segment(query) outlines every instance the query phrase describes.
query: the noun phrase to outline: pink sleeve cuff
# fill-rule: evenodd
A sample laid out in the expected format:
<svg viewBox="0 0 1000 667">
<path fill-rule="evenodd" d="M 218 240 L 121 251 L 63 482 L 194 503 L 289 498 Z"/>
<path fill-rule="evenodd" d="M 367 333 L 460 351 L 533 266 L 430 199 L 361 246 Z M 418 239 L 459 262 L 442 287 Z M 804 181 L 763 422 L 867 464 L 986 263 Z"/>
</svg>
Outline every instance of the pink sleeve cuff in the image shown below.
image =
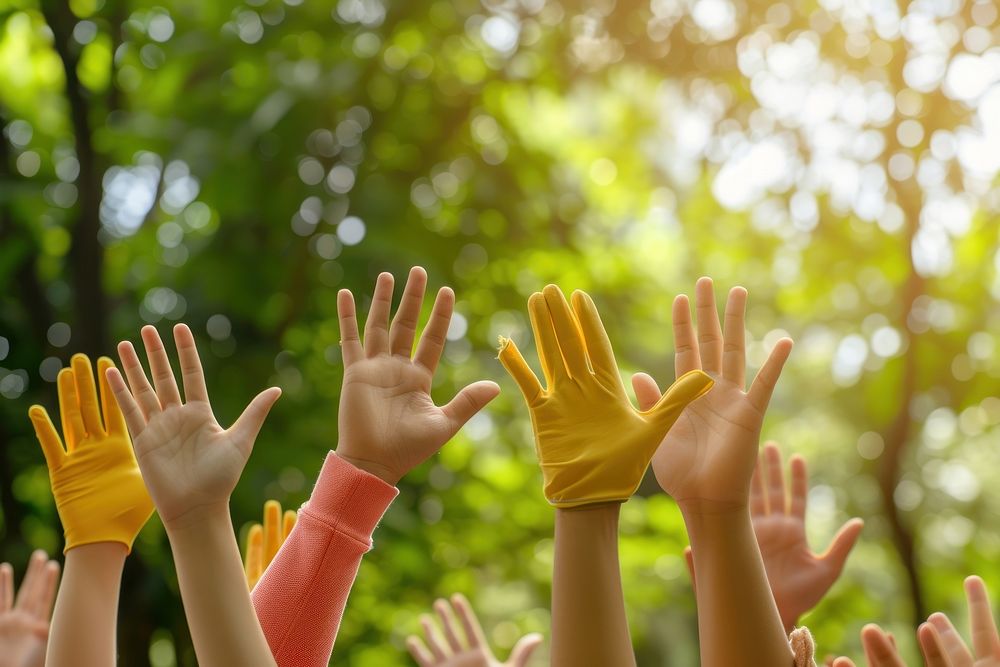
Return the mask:
<svg viewBox="0 0 1000 667">
<path fill-rule="evenodd" d="M 328 525 L 334 530 L 347 535 L 371 547 L 371 535 L 390 504 L 398 494 L 398 489 L 377 477 L 350 464 L 331 451 L 327 456 L 310 498 L 301 508 L 301 512 Z"/>
</svg>

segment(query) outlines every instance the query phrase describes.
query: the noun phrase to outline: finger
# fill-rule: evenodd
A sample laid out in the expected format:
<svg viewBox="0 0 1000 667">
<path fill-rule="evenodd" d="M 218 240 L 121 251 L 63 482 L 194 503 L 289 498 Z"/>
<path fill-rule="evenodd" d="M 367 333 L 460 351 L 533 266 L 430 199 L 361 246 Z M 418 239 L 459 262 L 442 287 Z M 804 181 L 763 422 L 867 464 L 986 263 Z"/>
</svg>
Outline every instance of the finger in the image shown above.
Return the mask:
<svg viewBox="0 0 1000 667">
<path fill-rule="evenodd" d="M 365 355 L 369 358 L 382 354 L 387 354 L 389 350 L 388 324 L 394 288 L 394 279 L 391 273 L 383 272 L 377 278 L 371 304 L 365 325 L 364 336 L 364 345 Z"/>
<path fill-rule="evenodd" d="M 117 368 L 108 368 L 106 375 L 109 386 L 123 415 L 125 422 L 133 440 L 143 431 L 146 425 L 146 418 L 125 383 L 124 379 Z"/>
<path fill-rule="evenodd" d="M 86 355 L 78 353 L 72 356 L 71 362 L 83 424 L 89 437 L 95 437 L 105 434 L 104 426 L 101 420 L 96 387 L 91 361 Z"/>
<path fill-rule="evenodd" d="M 679 295 L 673 300 L 672 315 L 675 350 L 675 375 L 678 377 L 692 370 L 701 369 L 701 361 L 694 327 L 691 315 L 689 301 L 686 295 Z"/>
<path fill-rule="evenodd" d="M 51 617 L 57 591 L 61 570 L 59 562 L 49 560 L 45 566 L 42 592 L 39 597 L 39 617 L 44 620 L 46 624 Z"/>
<path fill-rule="evenodd" d="M 245 554 L 245 571 L 249 588 L 252 590 L 261 577 L 264 569 L 263 558 L 263 529 L 261 525 L 255 523 L 248 530 Z"/>
<path fill-rule="evenodd" d="M 709 277 L 701 277 L 696 284 L 696 306 L 698 343 L 701 359 L 701 368 L 710 373 L 720 373 L 722 369 L 723 343 L 723 336 L 714 295 L 713 282 Z"/>
<path fill-rule="evenodd" d="M 32 554 L 14 604 L 14 608 L 34 617 L 38 612 L 40 605 L 39 595 L 43 593 L 44 579 L 43 574 L 48 557 L 44 551 L 36 550 Z"/>
<path fill-rule="evenodd" d="M 436 660 L 442 661 L 450 655 L 450 653 L 434 625 L 429 615 L 422 615 L 420 619 L 420 623 L 424 631 L 425 638 L 432 654 Z"/>
<path fill-rule="evenodd" d="M 695 574 L 693 555 L 693 549 L 689 546 L 684 548 L 684 554 L 685 562 L 692 582 L 692 586 L 696 595 L 697 587 L 697 582 Z"/>
<path fill-rule="evenodd" d="M 282 545 L 292 531 L 297 521 L 297 513 L 292 510 L 286 510 L 284 513 L 282 527 L 282 537 L 281 539 Z"/>
<path fill-rule="evenodd" d="M 115 436 L 127 436 L 127 429 L 123 414 L 108 383 L 107 374 L 108 369 L 114 367 L 114 363 L 110 358 L 102 356 L 98 360 L 98 381 L 103 421 L 108 434 Z"/>
<path fill-rule="evenodd" d="M 61 467 L 66 454 L 55 428 L 46 410 L 42 406 L 34 405 L 29 408 L 29 415 L 48 467 L 51 471 Z"/>
<path fill-rule="evenodd" d="M 606 383 L 619 383 L 621 380 L 611 344 L 602 321 L 592 298 L 585 292 L 576 289 L 571 296 L 573 313 L 583 337 L 587 356 L 596 376 Z"/>
<path fill-rule="evenodd" d="M 14 588 L 13 581 L 13 569 L 9 563 L 2 563 L 0 566 L 0 611 L 5 612 L 9 611 L 13 605 L 13 592 Z"/>
<path fill-rule="evenodd" d="M 281 535 L 280 531 L 281 515 L 281 506 L 279 502 L 274 500 L 267 500 L 264 506 L 263 525 L 263 567 L 266 569 L 277 553 L 281 545 Z"/>
<path fill-rule="evenodd" d="M 560 352 L 571 377 L 578 378 L 583 378 L 590 374 L 582 333 L 565 297 L 562 292 L 557 286 L 550 284 L 543 289 L 543 295 L 556 336 Z"/>
<path fill-rule="evenodd" d="M 447 337 L 455 302 L 454 292 L 449 287 L 442 287 L 437 294 L 429 319 L 420 337 L 414 358 L 414 362 L 426 367 L 431 373 L 435 372 L 446 343 Z"/>
<path fill-rule="evenodd" d="M 145 325 L 141 330 L 140 334 L 143 341 L 156 394 L 163 409 L 181 404 L 181 398 L 165 347 L 156 328 L 150 325 Z"/>
<path fill-rule="evenodd" d="M 529 298 L 528 305 L 529 317 L 534 335 L 536 347 L 548 390 L 552 389 L 555 382 L 565 380 L 568 376 L 568 372 L 563 361 L 554 327 L 544 296 L 540 293 L 534 293 Z"/>
<path fill-rule="evenodd" d="M 543 638 L 541 634 L 533 633 L 523 637 L 517 642 L 512 650 L 510 658 L 507 664 L 513 667 L 525 667 L 528 663 L 533 653 L 543 643 Z"/>
<path fill-rule="evenodd" d="M 762 455 L 758 455 L 752 475 L 750 493 L 750 504 L 751 516 L 762 516 L 768 514 L 768 499 L 763 477 L 764 475 L 761 464 Z"/>
<path fill-rule="evenodd" d="M 879 626 L 869 625 L 862 629 L 862 641 L 869 656 L 871 667 L 906 667 L 894 646 Z"/>
<path fill-rule="evenodd" d="M 835 576 L 839 576 L 851 551 L 854 547 L 864 527 L 863 519 L 855 518 L 845 523 L 838 532 L 825 553 L 819 557 L 827 566 L 830 572 Z"/>
<path fill-rule="evenodd" d="M 393 319 L 389 331 L 390 350 L 392 355 L 401 355 L 409 359 L 412 353 L 412 349 L 419 316 L 424 296 L 427 279 L 426 271 L 421 267 L 413 267 L 410 271 L 399 306 Z"/>
<path fill-rule="evenodd" d="M 806 513 L 808 490 L 808 476 L 807 467 L 805 459 L 798 455 L 793 455 L 790 461 L 791 483 L 790 514 L 804 521 Z"/>
<path fill-rule="evenodd" d="M 454 594 L 451 598 L 452 604 L 457 612 L 463 627 L 467 641 L 468 647 L 473 648 L 484 647 L 488 646 L 481 626 L 467 598 L 461 594 Z"/>
<path fill-rule="evenodd" d="M 741 388 L 745 388 L 746 361 L 745 348 L 746 344 L 745 321 L 745 313 L 747 298 L 747 290 L 742 287 L 734 287 L 729 291 L 725 312 L 725 324 L 723 336 L 723 347 L 722 370 L 723 376 Z"/>
<path fill-rule="evenodd" d="M 635 393 L 640 411 L 648 411 L 657 403 L 662 395 L 656 382 L 651 376 L 645 373 L 640 372 L 633 374 L 631 380 L 633 389 Z"/>
<path fill-rule="evenodd" d="M 856 667 L 856 665 L 850 658 L 844 657 L 839 657 L 834 660 L 831 667 Z"/>
<path fill-rule="evenodd" d="M 464 650 L 457 633 L 457 628 L 451 608 L 446 601 L 442 599 L 437 599 L 433 606 L 441 621 L 444 637 L 453 653 L 458 653 Z"/>
<path fill-rule="evenodd" d="M 919 645 L 925 661 L 925 667 L 950 667 L 948 660 L 943 650 L 940 638 L 937 631 L 932 624 L 925 622 L 919 626 L 917 634 Z"/>
<path fill-rule="evenodd" d="M 449 421 L 451 426 L 451 435 L 457 433 L 463 425 L 491 401 L 501 392 L 498 385 L 491 381 L 477 381 L 465 387 L 447 404 L 443 406 L 442 411 Z"/>
<path fill-rule="evenodd" d="M 258 394 L 251 402 L 232 426 L 229 431 L 240 445 L 246 448 L 244 453 L 248 456 L 270 410 L 281 394 L 281 388 L 271 387 Z"/>
<path fill-rule="evenodd" d="M 677 419 L 686 406 L 709 391 L 714 384 L 713 380 L 703 372 L 696 370 L 687 373 L 676 380 L 667 390 L 653 408 L 645 414 L 652 417 L 664 434 Z M 658 440 L 655 445 L 659 444 Z"/>
<path fill-rule="evenodd" d="M 186 324 L 177 324 L 173 330 L 175 345 L 177 349 L 184 390 L 184 401 L 189 402 L 210 402 L 203 370 L 193 333 Z"/>
<path fill-rule="evenodd" d="M 72 452 L 80 442 L 86 438 L 87 434 L 82 417 L 74 374 L 71 368 L 62 368 L 57 375 L 57 382 L 59 406 L 64 436 L 66 440 L 66 452 Z"/>
<path fill-rule="evenodd" d="M 1000 651 L 1000 643 L 986 587 L 982 579 L 976 575 L 966 578 L 964 585 L 967 598 L 972 637 L 973 648 L 977 657 L 983 659 L 996 656 Z"/>
<path fill-rule="evenodd" d="M 499 359 L 501 363 L 517 384 L 529 407 L 533 405 L 542 394 L 542 388 L 537 378 L 526 362 L 512 339 L 501 337 L 500 342 Z"/>
<path fill-rule="evenodd" d="M 766 468 L 768 505 L 770 514 L 786 515 L 788 511 L 782 465 L 782 459 L 779 447 L 773 442 L 767 442 L 763 451 Z"/>
<path fill-rule="evenodd" d="M 750 402 L 759 412 L 764 413 L 766 410 L 783 367 L 791 351 L 793 344 L 790 338 L 783 338 L 777 342 L 768 358 L 757 374 L 749 390 L 748 395 Z"/>
<path fill-rule="evenodd" d="M 416 636 L 412 635 L 406 638 L 406 645 L 410 654 L 420 667 L 434 667 L 435 663 L 434 658 L 421 639 Z"/>
<path fill-rule="evenodd" d="M 947 616 L 942 613 L 933 613 L 928 620 L 934 627 L 941 641 L 940 646 L 953 667 L 971 667 L 974 662 L 972 655 Z"/>
<path fill-rule="evenodd" d="M 343 289 L 338 292 L 337 301 L 342 353 L 345 367 L 364 357 L 364 350 L 360 340 L 353 294 L 348 289 Z"/>
<path fill-rule="evenodd" d="M 119 358 L 122 364 L 122 368 L 128 381 L 128 387 L 145 421 L 162 409 L 158 398 L 150 385 L 134 347 L 130 342 L 124 341 L 118 345 Z M 124 406 L 121 395 L 116 390 L 115 394 L 124 413 Z M 132 431 L 132 437 L 136 437 L 136 432 Z M 128 424 L 128 414 L 126 420 Z"/>
</svg>

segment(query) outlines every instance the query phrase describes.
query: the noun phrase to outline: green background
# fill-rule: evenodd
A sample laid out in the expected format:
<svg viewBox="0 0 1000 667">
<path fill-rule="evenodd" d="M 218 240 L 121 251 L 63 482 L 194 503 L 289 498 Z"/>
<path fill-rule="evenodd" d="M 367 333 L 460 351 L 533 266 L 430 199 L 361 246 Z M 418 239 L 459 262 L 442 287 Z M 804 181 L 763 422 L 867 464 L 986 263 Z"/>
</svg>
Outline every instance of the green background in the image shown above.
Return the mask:
<svg viewBox="0 0 1000 667">
<path fill-rule="evenodd" d="M 61 532 L 43 461 L 25 412 L 32 402 L 55 407 L 54 375 L 74 351 L 106 355 L 144 323 L 189 322 L 199 339 L 218 418 L 228 424 L 256 391 L 272 383 L 284 388 L 231 502 L 236 526 L 243 532 L 269 497 L 294 508 L 306 498 L 324 455 L 337 440 L 336 410 L 341 374 L 335 291 L 350 287 L 364 313 L 376 273 L 426 266 L 432 286 L 453 285 L 459 314 L 433 393 L 440 403 L 473 378 L 496 379 L 504 393 L 437 456 L 407 476 L 359 573 L 335 650 L 334 663 L 371 667 L 410 664 L 402 642 L 435 597 L 462 590 L 471 598 L 501 655 L 527 630 L 548 634 L 553 515 L 541 495 L 526 409 L 494 356 L 497 335 L 512 335 L 535 365 L 524 306 L 527 296 L 548 282 L 594 294 L 625 372 L 648 370 L 664 385 L 672 379 L 671 299 L 705 275 L 750 289 L 748 337 L 753 365 L 786 332 L 798 342 L 770 409 L 764 433 L 811 462 L 810 538 L 820 552 L 844 519 L 861 515 L 867 526 L 841 580 L 806 621 L 822 652 L 859 656 L 858 631 L 868 620 L 885 623 L 912 657 L 914 622 L 935 610 L 953 611 L 964 626 L 961 579 L 977 572 L 996 588 L 1000 400 L 995 398 L 1000 127 L 1000 86 L 989 88 L 999 41 L 996 6 L 990 2 L 774 3 L 722 0 L 520 1 L 256 0 L 246 1 L 0 1 L 0 353 L 0 556 L 21 572 L 32 547 L 61 551 Z M 623 509 L 621 556 L 630 623 L 640 666 L 697 664 L 694 600 L 681 553 L 687 540 L 676 506 L 649 480 Z M 167 541 L 155 518 L 141 534 L 126 571 L 119 637 L 122 665 L 194 665 Z"/>
</svg>

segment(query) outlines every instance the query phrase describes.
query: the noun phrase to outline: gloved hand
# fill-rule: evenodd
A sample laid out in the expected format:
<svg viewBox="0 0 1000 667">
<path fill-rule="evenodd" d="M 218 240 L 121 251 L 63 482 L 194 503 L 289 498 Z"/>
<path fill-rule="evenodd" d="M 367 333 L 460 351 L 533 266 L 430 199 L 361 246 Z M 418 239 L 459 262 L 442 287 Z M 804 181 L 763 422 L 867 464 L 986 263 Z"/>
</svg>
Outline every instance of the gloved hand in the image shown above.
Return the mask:
<svg viewBox="0 0 1000 667">
<path fill-rule="evenodd" d="M 38 405 L 31 406 L 29 414 L 48 465 L 51 486 L 65 534 L 65 551 L 82 545 L 100 542 L 120 542 L 130 551 L 135 538 L 153 512 L 154 507 L 139 470 L 122 413 L 107 383 L 104 372 L 115 364 L 108 358 L 102 356 L 98 361 L 100 392 L 100 408 L 90 359 L 84 354 L 72 356 L 71 367 L 60 371 L 57 380 L 60 411 L 66 444 L 65 450 L 45 408 Z"/>
<path fill-rule="evenodd" d="M 558 287 L 551 285 L 529 297 L 529 313 L 547 386 L 544 390 L 511 339 L 501 339 L 500 360 L 519 386 L 530 410 L 543 477 L 545 497 L 556 507 L 570 508 L 589 504 L 627 500 L 637 488 L 655 450 L 686 406 L 713 387 L 712 378 L 698 370 L 681 376 L 649 411 L 636 411 L 626 395 L 610 343 L 594 303 L 586 293 L 576 290 L 572 296 L 572 310 Z"/>
<path fill-rule="evenodd" d="M 249 528 L 245 549 L 245 570 L 249 588 L 252 590 L 263 574 L 294 527 L 297 517 L 296 512 L 289 510 L 282 515 L 281 504 L 275 500 L 267 500 L 264 507 L 263 525 L 255 523 Z"/>
</svg>

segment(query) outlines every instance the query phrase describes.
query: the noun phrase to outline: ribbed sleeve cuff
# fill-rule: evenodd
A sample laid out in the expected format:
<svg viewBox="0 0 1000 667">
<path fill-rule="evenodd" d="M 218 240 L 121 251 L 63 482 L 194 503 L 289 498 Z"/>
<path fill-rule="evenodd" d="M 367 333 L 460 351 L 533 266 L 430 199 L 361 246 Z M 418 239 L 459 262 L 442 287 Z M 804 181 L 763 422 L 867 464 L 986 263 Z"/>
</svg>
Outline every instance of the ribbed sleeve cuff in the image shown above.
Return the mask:
<svg viewBox="0 0 1000 667">
<path fill-rule="evenodd" d="M 311 516 L 330 525 L 334 529 L 367 544 L 371 544 L 371 535 L 390 504 L 398 494 L 398 489 L 377 477 L 350 464 L 331 451 L 327 456 L 310 498 L 301 509 Z"/>
</svg>

